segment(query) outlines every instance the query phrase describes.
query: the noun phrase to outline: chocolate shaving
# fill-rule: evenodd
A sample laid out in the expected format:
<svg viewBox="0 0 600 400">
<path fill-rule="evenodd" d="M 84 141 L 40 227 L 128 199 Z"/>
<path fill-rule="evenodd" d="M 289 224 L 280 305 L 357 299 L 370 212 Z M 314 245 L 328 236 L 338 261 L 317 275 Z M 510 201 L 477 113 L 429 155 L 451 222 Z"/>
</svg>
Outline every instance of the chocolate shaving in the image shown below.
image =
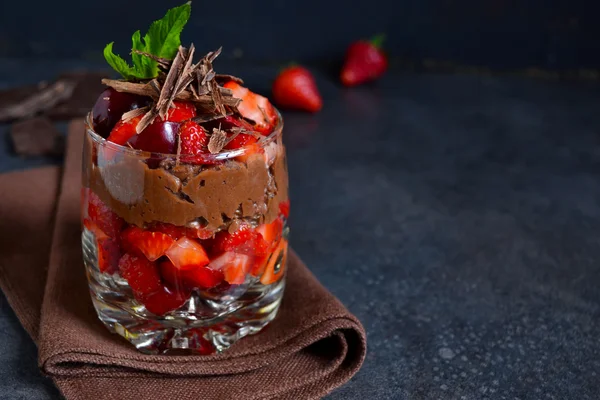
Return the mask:
<svg viewBox="0 0 600 400">
<path fill-rule="evenodd" d="M 149 110 L 149 106 L 145 106 L 140 108 L 134 109 L 124 113 L 120 119 L 126 122 L 127 122 L 134 118 L 144 114 L 145 113 Z"/>
<path fill-rule="evenodd" d="M 21 156 L 37 156 L 60 155 L 63 149 L 63 137 L 52 122 L 46 117 L 36 117 L 16 122 L 11 126 L 10 135 L 13 143 L 14 151 Z"/>
<path fill-rule="evenodd" d="M 148 113 L 141 119 L 136 127 L 136 131 L 138 134 L 141 132 L 148 126 L 152 123 L 158 114 L 158 112 L 155 107 L 152 107 Z"/>
<path fill-rule="evenodd" d="M 216 73 L 215 78 L 219 83 L 225 83 L 229 81 L 232 81 L 241 85 L 245 84 L 244 83 L 242 79 L 232 75 L 224 74 L 217 74 Z"/>
<path fill-rule="evenodd" d="M 158 110 L 158 115 L 164 120 L 177 92 L 175 92 L 178 79 L 181 75 L 187 56 L 187 51 L 181 46 L 180 46 L 165 80 L 159 97 L 155 105 L 156 110 Z"/>
<path fill-rule="evenodd" d="M 225 117 L 224 116 L 219 114 L 204 114 L 195 117 L 191 120 L 197 123 L 203 123 L 211 121 L 218 119 Z M 234 114 L 230 111 L 228 111 L 225 116 L 229 116 Z"/>
<path fill-rule="evenodd" d="M 133 48 L 132 52 L 149 58 L 157 62 L 159 66 L 160 67 L 165 70 L 169 69 L 171 65 L 171 60 L 164 58 L 158 57 L 152 54 L 134 49 Z"/>
<path fill-rule="evenodd" d="M 77 83 L 72 80 L 60 80 L 42 89 L 20 101 L 6 107 L 0 109 L 0 121 L 7 121 L 15 119 L 20 119 L 29 117 L 52 108 L 59 103 L 69 98 L 72 94 Z"/>
<path fill-rule="evenodd" d="M 208 149 L 211 154 L 219 153 L 224 147 L 228 142 L 228 138 L 226 132 L 218 128 L 213 128 L 213 132 L 210 137 L 208 145 Z"/>
</svg>

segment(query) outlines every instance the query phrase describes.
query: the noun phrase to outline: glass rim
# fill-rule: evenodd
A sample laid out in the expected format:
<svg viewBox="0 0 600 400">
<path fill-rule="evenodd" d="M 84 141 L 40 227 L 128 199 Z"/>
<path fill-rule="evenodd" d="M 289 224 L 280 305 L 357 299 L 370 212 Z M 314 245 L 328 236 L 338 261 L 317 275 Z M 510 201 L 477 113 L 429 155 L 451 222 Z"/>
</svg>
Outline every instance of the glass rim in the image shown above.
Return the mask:
<svg viewBox="0 0 600 400">
<path fill-rule="evenodd" d="M 273 107 L 277 117 L 277 123 L 274 129 L 267 137 L 261 133 L 256 131 L 251 131 L 252 134 L 261 136 L 259 140 L 251 145 L 245 146 L 238 149 L 224 151 L 217 153 L 206 153 L 201 156 L 207 160 L 225 160 L 244 155 L 253 147 L 258 144 L 262 150 L 271 143 L 281 136 L 284 124 L 282 115 L 277 108 Z M 92 114 L 90 111 L 84 119 L 86 128 L 86 132 L 95 143 L 104 147 L 126 154 L 134 156 L 142 156 L 154 158 L 178 158 L 184 156 L 193 157 L 193 154 L 182 153 L 178 155 L 169 153 L 158 153 L 135 149 L 115 143 L 109 141 L 94 131 L 92 120 Z"/>
</svg>

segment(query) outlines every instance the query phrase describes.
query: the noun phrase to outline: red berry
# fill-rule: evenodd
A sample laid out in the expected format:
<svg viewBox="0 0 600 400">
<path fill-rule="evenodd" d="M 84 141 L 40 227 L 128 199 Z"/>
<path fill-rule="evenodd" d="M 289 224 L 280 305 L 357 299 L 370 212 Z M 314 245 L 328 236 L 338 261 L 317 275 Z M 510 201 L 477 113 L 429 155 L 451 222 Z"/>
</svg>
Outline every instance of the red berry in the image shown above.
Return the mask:
<svg viewBox="0 0 600 400">
<path fill-rule="evenodd" d="M 136 128 L 139 122 L 143 116 L 137 116 L 128 121 L 119 120 L 114 127 L 110 133 L 107 140 L 114 143 L 121 145 L 125 145 L 129 139 L 136 135 Z"/>
<path fill-rule="evenodd" d="M 104 203 L 100 199 L 96 194 L 89 190 L 88 199 L 88 216 L 96 225 L 101 231 L 110 237 L 117 238 L 124 224 L 124 220 L 115 213 Z"/>
<path fill-rule="evenodd" d="M 212 260 L 210 266 L 211 269 L 215 270 L 219 270 L 223 272 L 224 278 L 229 284 L 244 284 L 246 276 L 252 267 L 252 257 L 247 255 L 230 252 L 225 252 Z"/>
<path fill-rule="evenodd" d="M 387 68 L 388 62 L 386 57 L 379 47 L 381 39 L 375 39 L 371 42 L 365 41 L 359 41 L 352 44 L 348 49 L 346 55 L 345 62 L 340 75 L 342 83 L 347 86 L 353 86 L 370 81 L 374 80 L 383 75 Z"/>
<path fill-rule="evenodd" d="M 140 300 L 147 310 L 157 315 L 162 315 L 180 308 L 186 301 L 189 296 L 189 293 L 170 289 L 163 285 L 155 292 L 146 296 L 143 296 Z"/>
<path fill-rule="evenodd" d="M 149 104 L 151 100 L 149 98 L 123 92 L 119 92 L 112 88 L 107 88 L 99 96 L 92 110 L 93 127 L 96 133 L 105 138 L 107 138 L 114 126 L 118 123 L 125 112 L 145 106 Z"/>
<path fill-rule="evenodd" d="M 221 283 L 224 279 L 223 272 L 203 266 L 189 269 L 181 269 L 177 267 L 169 261 L 163 261 L 160 265 L 161 274 L 164 279 L 176 288 L 184 287 L 188 289 L 192 289 L 197 288 L 206 289 L 214 287 Z"/>
<path fill-rule="evenodd" d="M 228 231 L 223 231 L 216 234 L 213 242 L 212 253 L 217 254 L 223 252 L 232 252 L 254 256 L 263 256 L 267 254 L 269 245 L 263 238 L 261 234 L 248 225 L 246 224 L 241 226 L 238 230 L 233 233 L 229 233 Z"/>
<path fill-rule="evenodd" d="M 166 121 L 161 121 L 158 117 L 155 121 L 138 134 L 131 137 L 127 142 L 129 144 L 135 149 L 141 150 L 154 153 L 174 154 L 176 150 L 176 141 L 179 125 L 179 123 Z"/>
<path fill-rule="evenodd" d="M 257 138 L 249 134 L 239 133 L 236 137 L 229 142 L 225 147 L 225 149 L 233 150 L 249 146 L 257 142 Z"/>
<path fill-rule="evenodd" d="M 273 98 L 278 106 L 287 108 L 307 111 L 312 113 L 319 111 L 322 107 L 322 100 L 317 88 L 315 80 L 311 73 L 305 68 L 298 66 L 293 66 L 282 71 L 275 80 L 273 84 Z"/>
<path fill-rule="evenodd" d="M 200 239 L 208 239 L 212 237 L 214 233 L 206 228 L 197 228 L 178 226 L 167 223 L 157 222 L 151 225 L 151 230 L 164 233 L 170 236 L 174 239 L 177 240 L 185 236 L 189 238 Z"/>
<path fill-rule="evenodd" d="M 194 104 L 189 102 L 173 102 L 174 108 L 169 109 L 166 120 L 174 122 L 182 122 L 190 119 L 196 117 L 196 108 Z"/>
<path fill-rule="evenodd" d="M 277 122 L 277 115 L 275 110 L 267 98 L 255 93 L 233 81 L 229 81 L 223 86 L 233 91 L 233 96 L 242 100 L 238 107 L 240 114 L 245 118 L 254 122 L 253 130 L 257 131 L 265 135 L 270 134 L 274 128 Z"/>
<path fill-rule="evenodd" d="M 176 242 L 166 253 L 166 255 L 177 268 L 182 269 L 190 269 L 207 265 L 210 261 L 203 247 L 197 242 L 186 237 L 183 237 Z"/>
<path fill-rule="evenodd" d="M 194 121 L 186 121 L 180 126 L 179 133 L 179 138 L 181 146 L 181 154 L 188 155 L 199 155 L 208 153 L 207 145 L 208 147 L 209 138 L 205 129 Z"/>
<path fill-rule="evenodd" d="M 268 285 L 276 282 L 282 278 L 284 274 L 287 262 L 288 247 L 288 243 L 286 239 L 281 239 L 277 247 L 270 257 L 262 274 L 260 281 L 263 285 Z"/>
<path fill-rule="evenodd" d="M 101 273 L 105 273 L 112 274 L 118 271 L 118 265 L 121 254 L 120 247 L 118 243 L 115 239 L 107 238 L 97 240 L 98 260 L 98 267 Z"/>
<path fill-rule="evenodd" d="M 143 257 L 133 255 L 126 253 L 119 259 L 118 267 L 121 277 L 125 278 L 138 300 L 146 296 L 156 292 L 161 289 L 162 286 L 157 266 Z"/>
<path fill-rule="evenodd" d="M 283 227 L 283 223 L 281 219 L 278 218 L 271 223 L 267 224 L 263 224 L 256 228 L 256 231 L 261 234 L 262 238 L 266 241 L 270 249 L 274 248 L 277 244 L 282 234 Z"/>
<path fill-rule="evenodd" d="M 121 233 L 122 244 L 124 249 L 129 252 L 135 254 L 143 254 L 149 261 L 155 261 L 166 253 L 165 252 L 176 242 L 169 235 L 159 232 L 147 231 L 135 226 L 130 226 Z"/>
<path fill-rule="evenodd" d="M 279 209 L 281 214 L 286 218 L 289 218 L 290 208 L 290 201 L 288 200 L 284 201 L 282 201 L 279 205 Z"/>
</svg>

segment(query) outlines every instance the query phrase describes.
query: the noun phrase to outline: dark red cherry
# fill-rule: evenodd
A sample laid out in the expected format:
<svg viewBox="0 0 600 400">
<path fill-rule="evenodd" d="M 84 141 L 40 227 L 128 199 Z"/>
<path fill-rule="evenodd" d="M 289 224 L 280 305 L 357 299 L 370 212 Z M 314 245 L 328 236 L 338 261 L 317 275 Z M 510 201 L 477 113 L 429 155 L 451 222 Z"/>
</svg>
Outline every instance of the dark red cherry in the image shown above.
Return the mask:
<svg viewBox="0 0 600 400">
<path fill-rule="evenodd" d="M 163 121 L 157 118 L 154 122 L 138 134 L 133 136 L 127 142 L 135 149 L 141 150 L 154 153 L 174 154 L 176 150 L 176 142 L 179 125 L 180 124 L 175 122 Z"/>
<path fill-rule="evenodd" d="M 151 101 L 151 99 L 129 93 L 118 92 L 112 88 L 107 88 L 99 96 L 92 110 L 93 125 L 94 131 L 106 139 L 113 128 L 125 112 L 148 105 Z"/>
</svg>

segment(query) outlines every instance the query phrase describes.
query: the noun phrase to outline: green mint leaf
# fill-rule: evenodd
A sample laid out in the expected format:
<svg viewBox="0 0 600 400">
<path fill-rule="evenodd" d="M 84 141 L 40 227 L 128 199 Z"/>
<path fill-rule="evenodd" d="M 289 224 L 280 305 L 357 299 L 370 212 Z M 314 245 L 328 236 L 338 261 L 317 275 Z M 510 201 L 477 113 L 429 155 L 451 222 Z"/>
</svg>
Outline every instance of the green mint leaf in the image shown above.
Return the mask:
<svg viewBox="0 0 600 400">
<path fill-rule="evenodd" d="M 104 49 L 104 56 L 109 65 L 118 72 L 126 79 L 130 79 L 134 78 L 134 69 L 122 58 L 118 55 L 114 54 L 113 50 L 113 46 L 114 42 L 110 42 Z"/>
<path fill-rule="evenodd" d="M 189 18 L 191 13 L 191 4 L 187 3 L 177 7 L 170 9 L 163 18 L 157 21 L 153 22 L 148 31 L 144 37 L 144 42 L 146 46 L 146 51 L 156 56 L 163 58 L 170 59 L 174 58 L 181 43 L 180 36 L 182 30 Z"/>
<path fill-rule="evenodd" d="M 151 54 L 158 57 L 169 59 L 173 59 L 175 56 L 181 43 L 180 35 L 191 14 L 191 1 L 178 7 L 170 9 L 163 18 L 152 23 L 147 33 L 142 38 L 139 30 L 132 35 L 132 49 Z M 104 56 L 108 63 L 127 80 L 153 79 L 159 74 L 158 63 L 151 58 L 132 52 L 132 57 L 133 67 L 128 64 L 124 59 L 114 53 L 112 49 L 114 42 L 110 42 L 104 49 Z"/>
<path fill-rule="evenodd" d="M 150 79 L 156 77 L 158 74 L 158 63 L 152 59 L 148 57 L 132 52 L 132 59 L 138 78 L 143 79 Z M 140 30 L 138 30 L 133 34 L 132 39 L 132 50 L 137 50 L 149 53 L 149 51 L 144 43 L 142 43 Z"/>
</svg>

